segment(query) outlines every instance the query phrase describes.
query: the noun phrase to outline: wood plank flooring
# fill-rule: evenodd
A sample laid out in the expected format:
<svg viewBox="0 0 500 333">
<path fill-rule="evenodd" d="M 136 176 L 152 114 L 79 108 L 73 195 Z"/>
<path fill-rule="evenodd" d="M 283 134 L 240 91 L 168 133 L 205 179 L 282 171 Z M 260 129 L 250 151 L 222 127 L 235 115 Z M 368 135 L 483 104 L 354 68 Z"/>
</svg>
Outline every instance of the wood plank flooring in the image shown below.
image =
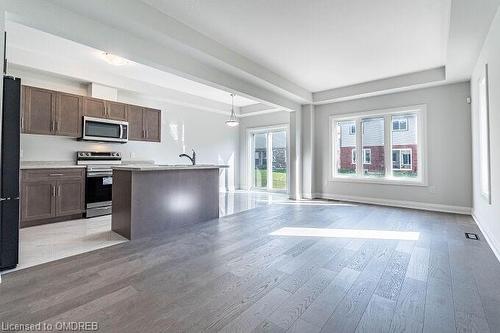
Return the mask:
<svg viewBox="0 0 500 333">
<path fill-rule="evenodd" d="M 177 235 L 162 235 L 126 243 L 3 275 L 0 287 L 0 322 L 8 324 L 71 321 L 87 321 L 98 322 L 100 332 L 413 332 L 498 332 L 500 328 L 500 265 L 472 219 L 466 216 L 366 205 L 318 201 L 313 204 L 306 202 L 269 205 L 231 215 L 183 230 Z M 338 238 L 269 235 L 284 227 L 387 230 L 419 232 L 419 240 Z M 465 240 L 464 232 L 479 233 L 480 241 Z"/>
</svg>

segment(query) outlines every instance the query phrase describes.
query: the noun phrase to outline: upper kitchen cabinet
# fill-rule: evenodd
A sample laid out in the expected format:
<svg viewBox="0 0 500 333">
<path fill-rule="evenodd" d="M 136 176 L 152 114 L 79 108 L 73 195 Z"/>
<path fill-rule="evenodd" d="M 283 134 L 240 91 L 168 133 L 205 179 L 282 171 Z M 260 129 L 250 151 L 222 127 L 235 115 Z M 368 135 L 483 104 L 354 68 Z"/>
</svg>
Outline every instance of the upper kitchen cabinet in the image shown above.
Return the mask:
<svg viewBox="0 0 500 333">
<path fill-rule="evenodd" d="M 81 96 L 59 92 L 57 93 L 56 112 L 56 134 L 58 135 L 80 137 L 82 128 L 83 100 Z"/>
<path fill-rule="evenodd" d="M 55 130 L 55 117 L 54 113 L 56 102 L 56 97 L 57 93 L 54 91 L 39 88 L 24 86 L 22 91 L 23 97 L 23 109 L 21 122 L 22 132 L 24 133 L 37 134 L 53 134 Z"/>
<path fill-rule="evenodd" d="M 83 103 L 84 111 L 84 115 L 89 117 L 102 118 L 106 118 L 107 112 L 106 105 L 106 101 L 100 99 L 88 97 L 84 97 L 84 105 Z"/>
<path fill-rule="evenodd" d="M 143 120 L 145 132 L 145 141 L 160 142 L 161 140 L 161 111 L 159 110 L 147 108 L 143 108 Z"/>
<path fill-rule="evenodd" d="M 127 120 L 129 124 L 129 140 L 147 141 L 154 142 L 161 142 L 161 112 L 160 110 L 128 105 Z"/>
<path fill-rule="evenodd" d="M 109 101 L 106 101 L 106 117 L 110 119 L 126 121 L 127 119 L 127 105 L 122 103 Z"/>
<path fill-rule="evenodd" d="M 134 140 L 138 141 L 146 139 L 145 138 L 143 119 L 143 108 L 138 106 L 131 105 L 127 105 L 127 120 L 129 124 L 129 140 Z"/>
</svg>

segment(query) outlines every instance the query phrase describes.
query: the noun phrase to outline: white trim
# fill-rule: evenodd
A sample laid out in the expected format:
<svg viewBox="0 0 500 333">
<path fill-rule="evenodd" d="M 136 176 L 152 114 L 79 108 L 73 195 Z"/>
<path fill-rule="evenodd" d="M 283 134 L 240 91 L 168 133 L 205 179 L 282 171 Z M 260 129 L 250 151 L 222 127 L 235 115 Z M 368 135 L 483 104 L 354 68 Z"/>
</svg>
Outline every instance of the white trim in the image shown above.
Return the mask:
<svg viewBox="0 0 500 333">
<path fill-rule="evenodd" d="M 478 218 L 474 212 L 474 209 L 472 209 L 471 215 L 473 219 L 479 228 L 481 232 L 489 246 L 492 250 L 498 261 L 500 262 L 500 244 L 497 244 L 493 238 L 489 236 L 489 231 L 486 226 L 480 223 Z"/>
<path fill-rule="evenodd" d="M 488 64 L 485 64 L 484 72 L 479 79 L 478 84 L 478 99 L 479 139 L 480 143 L 479 152 L 479 162 L 480 166 L 479 171 L 479 180 L 480 178 L 479 186 L 481 195 L 487 202 L 490 206 L 492 204 L 491 193 L 491 143 L 490 120 L 489 90 Z M 485 95 L 484 116 L 481 106 L 481 85 L 484 80 L 484 91 Z M 486 183 L 486 188 L 483 188 L 483 178 L 487 176 Z M 485 135 L 486 145 L 482 145 L 482 135 Z M 483 162 L 486 163 L 486 174 L 483 174 Z M 482 120 L 484 119 L 486 128 L 482 129 Z M 485 155 L 487 161 L 482 161 L 482 155 Z M 486 149 L 485 153 L 482 149 Z"/>
<path fill-rule="evenodd" d="M 357 196 L 342 195 L 323 193 L 315 193 L 313 198 L 332 200 L 353 202 L 386 206 L 406 208 L 422 210 L 443 212 L 467 215 L 471 215 L 471 207 L 454 206 L 413 201 L 407 201 L 387 199 L 363 197 Z"/>
<path fill-rule="evenodd" d="M 351 164 L 355 165 L 356 163 L 356 148 L 353 148 L 351 151 Z"/>
<path fill-rule="evenodd" d="M 427 135 L 427 107 L 425 103 L 420 105 L 406 106 L 357 112 L 330 115 L 329 120 L 329 163 L 328 182 L 334 182 L 338 181 L 345 182 L 351 181 L 354 182 L 399 185 L 405 185 L 428 186 Z M 358 158 L 356 165 L 356 175 L 343 176 L 342 174 L 338 174 L 337 164 L 334 158 L 339 147 L 337 138 L 334 132 L 337 133 L 337 123 L 343 121 L 356 121 L 356 128 L 360 128 L 361 119 L 374 116 L 384 117 L 384 127 L 385 131 L 384 150 L 391 153 L 386 155 L 385 177 L 376 179 L 365 176 L 362 173 L 363 167 L 362 160 Z M 392 150 L 386 149 L 392 146 L 392 129 L 392 120 L 390 123 L 391 132 L 387 132 L 388 124 L 388 119 L 392 119 L 391 117 L 399 114 L 404 115 L 411 112 L 417 114 L 417 133 L 418 177 L 413 180 L 406 179 L 402 180 L 396 177 L 392 177 Z M 357 131 L 356 148 L 361 147 L 362 141 L 361 131 Z M 387 163 L 390 158 L 391 164 Z M 413 155 L 412 157 L 412 167 L 413 165 Z"/>
</svg>

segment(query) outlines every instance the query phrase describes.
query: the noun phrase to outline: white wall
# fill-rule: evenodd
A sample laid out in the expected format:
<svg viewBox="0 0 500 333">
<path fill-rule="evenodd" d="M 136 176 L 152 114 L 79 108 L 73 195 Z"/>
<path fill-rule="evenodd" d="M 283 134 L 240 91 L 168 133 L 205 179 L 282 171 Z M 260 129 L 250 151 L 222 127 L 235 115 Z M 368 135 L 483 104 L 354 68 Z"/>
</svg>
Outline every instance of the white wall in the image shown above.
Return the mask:
<svg viewBox="0 0 500 333">
<path fill-rule="evenodd" d="M 499 201 L 500 190 L 500 81 L 500 9 L 496 14 L 472 75 L 471 84 L 472 99 L 473 153 L 473 213 L 477 222 L 485 235 L 489 240 L 491 246 L 500 259 L 500 199 Z M 481 194 L 479 172 L 480 168 L 479 161 L 478 108 L 478 102 L 477 89 L 478 81 L 483 72 L 486 62 L 488 64 L 489 82 L 490 137 L 491 147 L 490 153 L 491 165 L 491 195 L 492 203 L 490 206 L 487 201 Z"/>
<path fill-rule="evenodd" d="M 469 82 L 441 86 L 330 104 L 315 106 L 315 188 L 316 196 L 335 198 L 369 198 L 380 202 L 393 203 L 405 201 L 436 208 L 465 211 L 472 206 L 471 136 L 470 119 L 470 105 L 466 103 L 466 99 L 469 95 Z M 388 185 L 329 181 L 330 167 L 329 116 L 334 115 L 413 105 L 427 104 L 428 177 L 429 186 L 414 186 Z"/>
<path fill-rule="evenodd" d="M 239 144 L 240 152 L 240 159 L 239 163 L 240 169 L 240 189 L 247 189 L 251 186 L 250 182 L 247 178 L 248 169 L 247 148 L 247 130 L 253 128 L 264 127 L 285 124 L 289 124 L 290 120 L 290 113 L 286 111 L 279 112 L 276 112 L 252 116 L 244 117 L 240 119 L 239 133 L 240 137 Z"/>
<path fill-rule="evenodd" d="M 226 127 L 225 122 L 227 116 L 169 103 L 156 99 L 125 91 L 118 91 L 118 101 L 161 109 L 162 113 L 162 136 L 161 143 L 139 142 L 129 142 L 125 144 L 111 144 L 83 142 L 68 137 L 21 134 L 22 161 L 74 161 L 76 151 L 83 150 L 105 150 L 120 151 L 123 155 L 124 160 L 149 161 L 153 160 L 157 163 L 179 164 L 189 162 L 185 159 L 181 159 L 177 156 L 183 152 L 190 153 L 192 148 L 196 150 L 198 163 L 227 164 L 231 167 L 221 175 L 221 185 L 233 189 L 239 187 L 239 157 L 238 153 L 239 137 L 238 129 Z M 23 70 L 17 70 L 10 73 L 22 78 L 23 84 L 58 90 L 83 95 L 87 95 L 87 88 L 84 84 L 66 79 Z"/>
</svg>

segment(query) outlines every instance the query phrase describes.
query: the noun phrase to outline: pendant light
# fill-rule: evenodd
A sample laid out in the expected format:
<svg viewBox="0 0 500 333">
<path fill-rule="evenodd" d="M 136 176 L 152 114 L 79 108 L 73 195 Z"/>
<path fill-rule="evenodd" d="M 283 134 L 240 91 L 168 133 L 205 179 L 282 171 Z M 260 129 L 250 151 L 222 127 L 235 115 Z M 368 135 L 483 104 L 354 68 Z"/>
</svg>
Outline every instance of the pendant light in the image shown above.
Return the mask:
<svg viewBox="0 0 500 333">
<path fill-rule="evenodd" d="M 232 103 L 231 113 L 229 118 L 225 123 L 226 125 L 230 127 L 234 127 L 239 125 L 239 121 L 235 114 L 234 109 L 234 94 L 231 93 Z"/>
</svg>

